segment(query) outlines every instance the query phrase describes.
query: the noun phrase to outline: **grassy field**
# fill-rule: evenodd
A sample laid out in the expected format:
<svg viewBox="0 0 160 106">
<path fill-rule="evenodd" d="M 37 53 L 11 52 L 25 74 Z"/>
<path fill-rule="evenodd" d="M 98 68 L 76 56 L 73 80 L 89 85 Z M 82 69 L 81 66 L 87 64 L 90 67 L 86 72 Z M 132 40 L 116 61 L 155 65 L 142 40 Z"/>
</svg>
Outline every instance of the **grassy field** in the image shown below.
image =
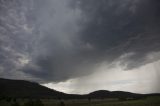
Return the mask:
<svg viewBox="0 0 160 106">
<path fill-rule="evenodd" d="M 28 100 L 24 99 L 26 100 L 18 99 L 17 98 L 16 103 L 19 103 L 17 104 L 14 103 L 16 102 L 12 100 L 11 101 L 1 100 L 0 102 L 0 106 L 160 106 L 160 97 L 149 97 L 147 98 L 146 98 L 138 100 L 132 100 L 120 101 L 116 99 L 104 99 L 100 100 L 96 99 L 92 100 L 92 98 L 90 101 L 86 99 L 80 100 L 75 100 L 77 99 L 73 100 L 74 99 L 70 100 L 60 100 L 46 99 L 41 100 L 44 105 L 43 105 L 39 103 L 33 105 L 31 104 L 27 104 L 28 102 Z M 65 105 L 60 104 L 60 101 L 64 101 L 63 102 Z M 36 100 L 33 100 L 33 102 L 36 102 Z"/>
</svg>

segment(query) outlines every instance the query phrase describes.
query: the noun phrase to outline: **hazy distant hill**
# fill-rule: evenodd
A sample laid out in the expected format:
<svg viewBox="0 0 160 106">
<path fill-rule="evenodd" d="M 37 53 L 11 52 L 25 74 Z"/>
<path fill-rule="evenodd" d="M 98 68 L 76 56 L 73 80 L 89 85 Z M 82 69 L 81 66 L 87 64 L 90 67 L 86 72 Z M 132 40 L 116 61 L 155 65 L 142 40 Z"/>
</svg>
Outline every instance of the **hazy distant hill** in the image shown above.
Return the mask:
<svg viewBox="0 0 160 106">
<path fill-rule="evenodd" d="M 38 84 L 39 83 L 32 82 L 21 80 L 16 80 L 4 79 L 0 78 L 0 96 L 5 97 L 16 97 L 23 98 L 21 97 L 32 98 L 63 98 L 68 99 L 73 98 L 77 99 L 90 98 L 133 98 L 149 96 L 159 96 L 160 94 L 145 94 L 147 95 L 142 94 L 138 94 L 127 92 L 120 91 L 116 91 L 110 92 L 112 91 L 101 90 L 97 91 L 84 95 L 79 95 L 67 94 L 54 90 L 48 88 Z"/>
<path fill-rule="evenodd" d="M 112 91 L 102 90 L 98 90 L 100 91 L 95 91 L 88 94 L 87 96 L 91 98 L 117 98 L 121 99 L 128 98 L 132 98 L 136 99 L 145 97 L 150 96 L 160 96 L 160 94 L 159 93 L 149 94 L 140 94 L 128 92 L 122 91 Z"/>
<path fill-rule="evenodd" d="M 135 98 L 141 97 L 144 95 L 140 94 L 137 94 L 128 92 L 120 91 L 112 91 L 114 92 L 104 90 L 100 90 L 98 91 L 93 92 L 89 94 L 88 95 L 92 98 L 132 98 L 130 97 Z"/>
</svg>

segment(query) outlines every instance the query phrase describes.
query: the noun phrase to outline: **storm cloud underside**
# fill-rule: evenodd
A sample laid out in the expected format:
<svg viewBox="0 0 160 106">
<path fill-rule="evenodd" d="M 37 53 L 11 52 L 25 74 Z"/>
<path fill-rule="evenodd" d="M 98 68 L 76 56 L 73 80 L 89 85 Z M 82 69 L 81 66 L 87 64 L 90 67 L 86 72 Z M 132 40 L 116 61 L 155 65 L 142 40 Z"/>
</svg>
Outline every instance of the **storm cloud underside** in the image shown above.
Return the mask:
<svg viewBox="0 0 160 106">
<path fill-rule="evenodd" d="M 124 70 L 133 70 L 147 64 L 157 62 L 160 58 L 160 12 L 160 0 L 82 0 L 0 0 L 0 77 L 19 79 L 25 79 L 35 81 L 42 83 L 55 82 L 59 82 L 71 79 L 89 75 L 93 73 L 98 72 L 97 67 L 100 67 L 104 63 L 112 67 L 116 67 L 113 64 L 118 62 L 120 66 L 124 67 Z"/>
</svg>

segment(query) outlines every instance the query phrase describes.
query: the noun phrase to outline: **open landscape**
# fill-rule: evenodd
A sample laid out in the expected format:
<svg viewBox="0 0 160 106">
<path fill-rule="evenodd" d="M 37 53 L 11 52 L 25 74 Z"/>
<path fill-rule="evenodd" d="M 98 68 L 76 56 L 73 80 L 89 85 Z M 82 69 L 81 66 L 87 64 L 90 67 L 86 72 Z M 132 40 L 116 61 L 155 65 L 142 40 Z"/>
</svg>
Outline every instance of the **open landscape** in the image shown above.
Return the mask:
<svg viewBox="0 0 160 106">
<path fill-rule="evenodd" d="M 46 87 L 42 86 L 37 83 L 21 80 L 0 79 L 0 106 L 159 106 L 160 104 L 160 94 L 137 94 L 128 92 L 120 91 L 112 91 L 101 90 L 93 92 L 83 95 L 67 94 L 50 89 Z"/>
<path fill-rule="evenodd" d="M 160 0 L 0 0 L 0 106 L 160 106 Z"/>
</svg>

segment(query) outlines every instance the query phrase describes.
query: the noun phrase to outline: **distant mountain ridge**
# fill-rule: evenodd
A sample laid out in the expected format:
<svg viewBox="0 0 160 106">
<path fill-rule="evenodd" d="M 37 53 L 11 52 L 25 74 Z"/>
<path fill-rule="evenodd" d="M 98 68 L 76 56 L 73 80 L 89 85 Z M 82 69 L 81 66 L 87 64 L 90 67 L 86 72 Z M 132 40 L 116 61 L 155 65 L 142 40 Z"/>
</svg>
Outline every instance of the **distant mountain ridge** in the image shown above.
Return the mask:
<svg viewBox="0 0 160 106">
<path fill-rule="evenodd" d="M 101 90 L 92 92 L 88 94 L 83 95 L 73 94 L 66 94 L 62 92 L 57 91 L 52 89 L 50 89 L 37 83 L 33 82 L 31 82 L 23 80 L 16 80 L 6 79 L 0 78 L 0 97 L 8 97 L 25 98 L 50 98 L 61 99 L 59 98 L 69 99 L 73 98 L 75 99 L 92 98 L 135 98 L 139 97 L 154 96 L 160 96 L 160 94 L 138 94 L 129 92 L 119 91 L 113 91 Z"/>
</svg>

